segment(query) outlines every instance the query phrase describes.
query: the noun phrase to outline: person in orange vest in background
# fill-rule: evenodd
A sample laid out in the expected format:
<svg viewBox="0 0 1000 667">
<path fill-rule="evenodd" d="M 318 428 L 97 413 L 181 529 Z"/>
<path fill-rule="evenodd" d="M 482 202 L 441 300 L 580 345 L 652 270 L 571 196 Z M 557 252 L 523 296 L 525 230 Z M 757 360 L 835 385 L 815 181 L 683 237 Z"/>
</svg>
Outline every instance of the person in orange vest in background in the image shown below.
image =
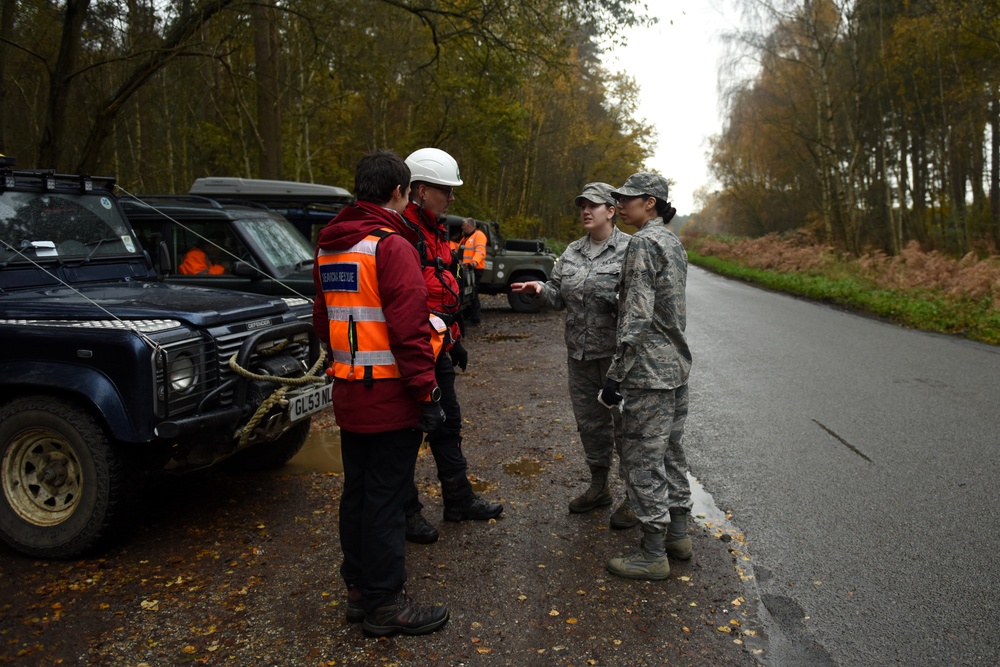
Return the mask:
<svg viewBox="0 0 1000 667">
<path fill-rule="evenodd" d="M 462 228 L 464 236 L 460 245 L 462 252 L 462 262 L 472 265 L 476 279 L 472 300 L 466 319 L 467 323 L 473 325 L 481 324 L 481 305 L 479 297 L 479 287 L 485 268 L 486 246 L 487 240 L 485 234 L 477 228 L 475 221 L 467 217 L 462 224 Z"/>
<path fill-rule="evenodd" d="M 365 635 L 424 634 L 443 626 L 450 616 L 446 607 L 417 605 L 404 593 L 406 516 L 404 510 L 423 433 L 436 430 L 445 420 L 435 376 L 435 339 L 419 257 L 413 246 L 414 232 L 402 218 L 409 188 L 409 170 L 398 154 L 382 150 L 365 154 L 356 167 L 355 203 L 344 208 L 320 231 L 313 274 L 316 291 L 312 320 L 317 335 L 328 343 L 332 359 L 334 416 L 340 429 L 344 480 L 339 510 L 339 532 L 343 555 L 340 573 L 348 588 L 346 615 L 348 622 L 362 622 Z"/>
<path fill-rule="evenodd" d="M 221 259 L 223 252 L 218 242 L 208 239 L 204 239 L 190 249 L 185 255 L 178 269 L 180 275 L 222 275 L 228 272 L 228 264 Z"/>
<path fill-rule="evenodd" d="M 463 185 L 456 160 L 445 151 L 435 148 L 421 148 L 405 158 L 410 171 L 410 200 L 403 215 L 418 236 L 415 244 L 422 261 L 423 277 L 427 287 L 429 311 L 445 320 L 449 324 L 452 341 L 447 354 L 439 354 L 434 373 L 441 391 L 441 405 L 446 415 L 446 421 L 435 431 L 428 433 L 427 440 L 435 460 L 444 508 L 444 521 L 485 520 L 494 519 L 503 512 L 503 505 L 480 498 L 473 490 L 467 474 L 468 465 L 462 450 L 462 416 L 455 385 L 456 366 L 465 371 L 469 357 L 461 343 L 459 327 L 455 319 L 461 304 L 460 286 L 449 268 L 452 257 L 443 216 L 454 197 L 454 188 Z M 416 485 L 412 483 L 406 503 L 407 526 L 406 539 L 416 543 L 432 543 L 438 539 L 438 531 L 423 516 Z"/>
</svg>

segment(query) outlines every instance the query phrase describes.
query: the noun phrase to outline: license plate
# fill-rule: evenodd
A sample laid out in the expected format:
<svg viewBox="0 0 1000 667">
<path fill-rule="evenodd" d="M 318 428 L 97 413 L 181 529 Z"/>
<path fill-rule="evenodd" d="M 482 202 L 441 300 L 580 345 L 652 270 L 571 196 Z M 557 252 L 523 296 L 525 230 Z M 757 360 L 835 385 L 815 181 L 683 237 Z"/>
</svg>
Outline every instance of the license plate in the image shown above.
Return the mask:
<svg viewBox="0 0 1000 667">
<path fill-rule="evenodd" d="M 296 421 L 321 410 L 331 404 L 332 388 L 332 384 L 328 383 L 323 385 L 319 385 L 289 399 L 288 416 L 291 421 Z"/>
</svg>

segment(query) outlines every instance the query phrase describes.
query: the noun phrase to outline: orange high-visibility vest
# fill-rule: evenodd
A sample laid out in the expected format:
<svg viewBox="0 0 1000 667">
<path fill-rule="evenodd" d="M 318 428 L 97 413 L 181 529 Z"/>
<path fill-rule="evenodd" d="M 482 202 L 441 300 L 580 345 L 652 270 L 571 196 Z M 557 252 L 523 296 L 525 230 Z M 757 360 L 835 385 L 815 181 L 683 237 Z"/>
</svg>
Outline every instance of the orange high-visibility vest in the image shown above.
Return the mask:
<svg viewBox="0 0 1000 667">
<path fill-rule="evenodd" d="M 463 238 L 461 244 L 463 255 L 463 263 L 472 263 L 475 269 L 485 269 L 486 246 L 487 240 L 485 235 L 481 230 L 477 229 L 467 237 Z"/>
<path fill-rule="evenodd" d="M 399 379 L 401 375 L 389 345 L 389 337 L 379 293 L 376 268 L 376 250 L 378 242 L 395 231 L 381 228 L 345 251 L 320 250 L 317 257 L 322 290 L 327 308 L 334 378 L 351 381 L 361 379 L 367 382 L 385 379 Z M 443 346 L 447 326 L 441 318 L 431 314 L 431 345 L 436 360 Z"/>
<path fill-rule="evenodd" d="M 192 247 L 186 254 L 181 264 L 178 268 L 178 272 L 183 275 L 198 275 L 202 274 L 221 275 L 225 273 L 225 269 L 222 265 L 214 264 L 210 261 L 206 253 L 201 249 L 197 247 Z"/>
</svg>

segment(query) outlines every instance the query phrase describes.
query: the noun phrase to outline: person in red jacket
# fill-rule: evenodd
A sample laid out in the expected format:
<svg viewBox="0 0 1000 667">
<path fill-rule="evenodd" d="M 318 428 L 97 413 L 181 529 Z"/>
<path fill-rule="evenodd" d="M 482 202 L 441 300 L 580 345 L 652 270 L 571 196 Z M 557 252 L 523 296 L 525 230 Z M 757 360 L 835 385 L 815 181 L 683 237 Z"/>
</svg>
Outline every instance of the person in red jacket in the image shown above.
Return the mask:
<svg viewBox="0 0 1000 667">
<path fill-rule="evenodd" d="M 406 163 L 410 170 L 410 200 L 403 214 L 416 236 L 414 243 L 421 257 L 423 276 L 428 292 L 428 308 L 449 323 L 452 342 L 447 354 L 442 354 L 436 359 L 435 376 L 442 393 L 441 404 L 447 418 L 440 428 L 428 434 L 427 439 L 434 457 L 441 486 L 445 521 L 486 520 L 499 517 L 504 506 L 481 499 L 473 491 L 467 475 L 468 464 L 461 449 L 461 412 L 455 387 L 455 366 L 465 370 L 469 357 L 461 343 L 459 326 L 455 319 L 460 307 L 460 288 L 451 270 L 452 253 L 443 217 L 454 197 L 453 188 L 462 185 L 457 163 L 448 153 L 436 148 L 423 148 L 407 156 Z M 406 506 L 408 540 L 417 543 L 431 543 L 437 540 L 438 532 L 423 516 L 416 485 L 412 484 Z"/>
<path fill-rule="evenodd" d="M 446 418 L 440 406 L 427 295 L 412 232 L 400 215 L 406 205 L 410 172 L 400 157 L 386 150 L 366 154 L 357 165 L 355 188 L 357 203 L 344 208 L 319 234 L 313 277 L 317 290 L 313 312 L 313 326 L 318 335 L 329 342 L 334 378 L 332 397 L 335 417 L 341 432 L 344 484 L 340 506 L 339 532 L 344 559 L 340 571 L 348 588 L 347 621 L 361 621 L 366 635 L 422 634 L 436 630 L 449 620 L 446 607 L 417 605 L 405 595 L 405 506 L 423 433 L 435 430 Z"/>
</svg>

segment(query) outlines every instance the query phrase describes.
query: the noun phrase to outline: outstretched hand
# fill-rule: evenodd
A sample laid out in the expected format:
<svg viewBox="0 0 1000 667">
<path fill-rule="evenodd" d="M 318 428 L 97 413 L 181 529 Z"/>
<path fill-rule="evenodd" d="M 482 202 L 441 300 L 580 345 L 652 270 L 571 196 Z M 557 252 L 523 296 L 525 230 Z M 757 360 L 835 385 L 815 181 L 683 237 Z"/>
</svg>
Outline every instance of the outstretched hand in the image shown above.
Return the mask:
<svg viewBox="0 0 1000 667">
<path fill-rule="evenodd" d="M 541 289 L 541 283 L 537 281 L 530 281 L 526 282 L 511 283 L 511 291 L 515 293 L 523 293 L 531 295 L 534 295 L 539 293 Z"/>
</svg>

